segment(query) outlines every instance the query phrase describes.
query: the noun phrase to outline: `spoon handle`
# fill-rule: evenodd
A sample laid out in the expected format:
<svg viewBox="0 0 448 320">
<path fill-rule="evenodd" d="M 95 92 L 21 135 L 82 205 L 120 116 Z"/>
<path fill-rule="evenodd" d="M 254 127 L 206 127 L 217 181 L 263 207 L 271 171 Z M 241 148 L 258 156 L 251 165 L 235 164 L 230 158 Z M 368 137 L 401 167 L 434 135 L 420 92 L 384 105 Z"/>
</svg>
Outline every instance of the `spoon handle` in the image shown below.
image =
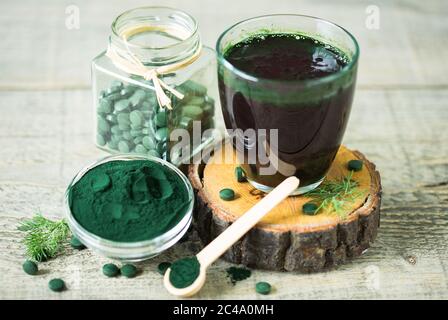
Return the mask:
<svg viewBox="0 0 448 320">
<path fill-rule="evenodd" d="M 197 254 L 197 258 L 203 268 L 207 268 L 211 264 L 217 259 L 229 248 L 262 219 L 270 211 L 283 200 L 289 196 L 292 192 L 296 190 L 299 185 L 299 178 L 292 176 L 286 179 L 270 192 L 260 201 L 256 204 L 233 223 L 222 233 Z"/>
</svg>

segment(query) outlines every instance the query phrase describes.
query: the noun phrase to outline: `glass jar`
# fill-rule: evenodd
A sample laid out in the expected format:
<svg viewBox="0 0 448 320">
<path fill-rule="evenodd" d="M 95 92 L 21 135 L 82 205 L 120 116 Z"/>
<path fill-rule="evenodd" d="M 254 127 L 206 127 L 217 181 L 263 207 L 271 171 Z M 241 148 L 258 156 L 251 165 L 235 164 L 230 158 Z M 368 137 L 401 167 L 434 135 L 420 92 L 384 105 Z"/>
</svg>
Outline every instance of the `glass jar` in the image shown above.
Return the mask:
<svg viewBox="0 0 448 320">
<path fill-rule="evenodd" d="M 114 259 L 133 262 L 145 260 L 156 256 L 179 241 L 188 230 L 192 221 L 192 214 L 194 203 L 194 196 L 192 187 L 186 176 L 175 166 L 162 159 L 149 156 L 135 155 L 130 154 L 126 155 L 115 155 L 106 157 L 95 162 L 85 167 L 77 173 L 70 183 L 66 190 L 64 198 L 65 216 L 72 233 L 76 237 L 87 247 L 101 255 Z M 91 169 L 111 161 L 130 161 L 132 160 L 146 160 L 156 162 L 170 169 L 180 177 L 188 194 L 189 203 L 181 220 L 172 228 L 161 235 L 152 239 L 142 241 L 130 242 L 118 242 L 103 238 L 87 230 L 76 220 L 71 211 L 69 201 L 69 194 L 72 187 Z"/>
<path fill-rule="evenodd" d="M 313 190 L 322 183 L 340 147 L 349 117 L 355 89 L 359 51 L 359 47 L 355 38 L 344 28 L 323 19 L 308 16 L 287 14 L 279 14 L 256 17 L 237 23 L 225 31 L 218 39 L 216 48 L 218 59 L 218 78 L 223 116 L 228 129 L 248 131 L 253 130 L 257 135 L 237 134 L 232 142 L 247 179 L 254 187 L 264 192 L 269 192 L 286 178 L 294 175 L 300 179 L 300 185 L 294 194 L 302 194 Z M 238 68 L 226 57 L 227 50 L 239 43 L 255 37 L 261 41 L 270 35 L 287 35 L 293 39 L 312 39 L 316 45 L 307 53 L 314 58 L 315 68 L 323 68 L 332 61 L 327 55 L 331 50 L 346 62 L 338 71 L 317 78 L 277 79 L 263 78 L 254 73 L 249 73 Z M 295 57 L 294 63 L 300 64 L 295 52 L 279 53 L 279 50 L 293 50 L 276 46 L 274 51 L 282 57 Z M 287 61 L 283 64 L 274 66 L 281 71 L 297 68 Z M 263 69 L 267 62 L 262 60 L 258 65 Z M 247 56 L 249 50 L 245 45 Z"/>
<path fill-rule="evenodd" d="M 220 125 L 218 120 L 219 110 L 214 106 L 217 99 L 216 62 L 214 49 L 202 46 L 196 20 L 186 13 L 175 9 L 163 7 L 143 7 L 130 10 L 117 17 L 113 23 L 108 49 L 95 58 L 92 63 L 92 73 L 95 116 L 95 142 L 98 147 L 112 153 L 134 153 L 153 156 L 168 160 L 177 165 L 188 159 L 214 140 L 218 139 L 223 131 L 223 124 L 219 130 L 213 130 Z M 162 92 L 170 101 L 169 105 L 161 105 L 159 92 L 150 74 L 151 70 L 157 70 L 157 78 Z M 137 59 L 138 70 L 146 70 L 149 76 L 126 68 L 127 61 Z M 118 59 L 122 59 L 124 54 L 125 63 L 118 63 L 109 52 L 118 53 Z M 179 142 L 183 142 L 184 148 L 173 148 Z M 173 65 L 179 65 L 178 69 L 167 72 Z M 174 129 L 184 129 L 181 134 L 175 133 Z M 176 96 L 172 89 L 184 96 Z"/>
</svg>

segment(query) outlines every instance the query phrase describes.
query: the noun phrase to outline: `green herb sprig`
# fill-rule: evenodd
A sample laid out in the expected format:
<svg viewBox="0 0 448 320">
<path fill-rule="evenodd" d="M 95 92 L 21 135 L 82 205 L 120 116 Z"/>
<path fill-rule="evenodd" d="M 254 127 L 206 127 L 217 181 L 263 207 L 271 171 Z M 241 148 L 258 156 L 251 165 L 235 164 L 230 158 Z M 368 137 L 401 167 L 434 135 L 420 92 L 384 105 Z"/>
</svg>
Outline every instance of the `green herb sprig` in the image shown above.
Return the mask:
<svg viewBox="0 0 448 320">
<path fill-rule="evenodd" d="M 316 212 L 322 209 L 328 210 L 332 209 L 342 218 L 346 218 L 347 213 L 345 209 L 349 203 L 351 203 L 362 194 L 357 188 L 360 184 L 356 181 L 352 180 L 353 170 L 347 175 L 340 180 L 332 181 L 327 181 L 305 195 L 313 199 L 312 201 L 318 205 Z"/>
<path fill-rule="evenodd" d="M 55 256 L 62 251 L 64 242 L 66 242 L 70 232 L 68 225 L 64 220 L 54 221 L 48 219 L 37 213 L 32 219 L 28 219 L 22 222 L 18 229 L 21 231 L 26 232 L 23 242 L 26 248 L 26 255 L 33 260 L 38 261 L 45 261 Z"/>
</svg>

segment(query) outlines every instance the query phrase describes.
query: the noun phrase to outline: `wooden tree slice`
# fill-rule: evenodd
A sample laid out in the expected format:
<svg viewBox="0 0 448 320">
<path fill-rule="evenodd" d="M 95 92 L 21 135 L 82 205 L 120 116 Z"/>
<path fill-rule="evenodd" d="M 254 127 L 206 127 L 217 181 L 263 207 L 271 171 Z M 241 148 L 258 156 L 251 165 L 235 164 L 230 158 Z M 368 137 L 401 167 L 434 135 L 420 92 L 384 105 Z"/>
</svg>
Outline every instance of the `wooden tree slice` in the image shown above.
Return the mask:
<svg viewBox="0 0 448 320">
<path fill-rule="evenodd" d="M 243 264 L 253 268 L 308 272 L 320 271 L 343 263 L 348 259 L 361 255 L 375 238 L 379 227 L 381 194 L 380 176 L 373 163 L 369 162 L 362 153 L 341 147 L 325 180 L 339 180 L 348 175 L 347 162 L 353 159 L 362 159 L 364 164 L 361 171 L 353 173 L 352 179 L 358 182 L 358 197 L 344 206 L 344 213 L 336 213 L 332 208 L 324 210 L 313 216 L 305 215 L 302 211 L 302 205 L 312 199 L 305 195 L 290 197 L 285 200 L 268 214 L 250 231 L 222 256 L 225 260 L 238 264 Z M 233 153 L 233 164 L 213 163 L 214 154 L 207 165 L 201 164 L 190 165 L 188 174 L 196 195 L 196 201 L 194 215 L 196 228 L 202 241 L 207 244 L 264 196 L 263 192 L 258 191 L 247 182 L 237 182 L 234 172 L 237 162 Z M 220 200 L 219 191 L 224 188 L 233 188 L 237 197 L 231 201 Z M 227 144 L 226 150 L 232 150 Z"/>
</svg>

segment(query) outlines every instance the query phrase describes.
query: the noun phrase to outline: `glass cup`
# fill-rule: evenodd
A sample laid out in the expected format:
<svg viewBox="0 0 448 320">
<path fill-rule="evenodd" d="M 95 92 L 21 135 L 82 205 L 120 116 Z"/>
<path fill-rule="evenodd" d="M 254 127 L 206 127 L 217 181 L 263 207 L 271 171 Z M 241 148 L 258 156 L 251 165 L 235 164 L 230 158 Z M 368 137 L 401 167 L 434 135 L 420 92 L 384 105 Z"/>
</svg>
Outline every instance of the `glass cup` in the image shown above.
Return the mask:
<svg viewBox="0 0 448 320">
<path fill-rule="evenodd" d="M 226 30 L 219 38 L 217 42 L 219 91 L 224 120 L 240 163 L 249 182 L 260 191 L 269 192 L 287 177 L 294 175 L 300 179 L 300 185 L 295 194 L 301 194 L 314 189 L 323 181 L 339 149 L 348 120 L 354 93 L 359 53 L 359 47 L 354 37 L 343 28 L 335 24 L 315 17 L 285 14 L 256 17 L 238 23 Z M 338 49 L 347 56 L 349 62 L 338 71 L 322 77 L 302 80 L 284 80 L 260 78 L 238 69 L 225 58 L 226 49 L 254 35 L 265 35 L 270 33 L 284 33 L 307 36 Z"/>
</svg>

